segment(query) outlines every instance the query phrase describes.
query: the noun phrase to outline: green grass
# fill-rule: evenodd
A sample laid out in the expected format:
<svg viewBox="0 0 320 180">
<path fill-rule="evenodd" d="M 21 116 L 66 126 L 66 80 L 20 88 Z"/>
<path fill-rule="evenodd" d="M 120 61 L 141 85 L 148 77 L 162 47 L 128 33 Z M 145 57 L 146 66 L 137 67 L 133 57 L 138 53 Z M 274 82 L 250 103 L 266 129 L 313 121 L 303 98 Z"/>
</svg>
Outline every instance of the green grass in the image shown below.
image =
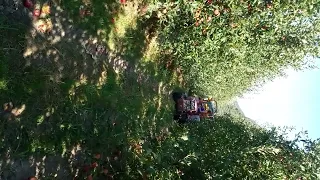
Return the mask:
<svg viewBox="0 0 320 180">
<path fill-rule="evenodd" d="M 168 94 L 176 85 L 175 79 L 172 74 L 162 70 L 156 54 L 149 51 L 157 51 L 154 39 L 150 49 L 143 30 L 145 22 L 136 15 L 128 22 L 127 16 L 132 15 L 131 11 L 137 9 L 123 8 L 125 12 L 121 12 L 119 5 L 115 6 L 120 13 L 115 17 L 117 23 L 113 24 L 109 21 L 111 15 L 103 10 L 97 1 L 92 2 L 94 16 L 82 19 L 78 19 L 77 11 L 81 1 L 63 1 L 62 6 L 76 23 L 74 26 L 87 30 L 93 35 L 100 29 L 103 31 L 100 41 L 110 44 L 117 44 L 113 47 L 108 46 L 112 52 L 123 58 L 134 71 L 126 70 L 116 73 L 107 59 L 102 61 L 100 66 L 93 66 L 91 70 L 100 72 L 95 74 L 88 74 L 84 68 L 73 69 L 66 61 L 81 63 L 91 63 L 92 59 L 82 59 L 83 55 L 66 40 L 56 44 L 48 44 L 45 38 L 37 37 L 30 42 L 28 32 L 30 27 L 13 22 L 6 19 L 1 20 L 2 27 L 8 27 L 0 29 L 1 42 L 0 51 L 1 66 L 0 71 L 0 105 L 10 102 L 14 105 L 11 115 L 22 106 L 26 107 L 22 113 L 9 120 L 7 116 L 2 116 L 0 133 L 2 140 L 0 145 L 3 167 L 11 167 L 10 161 L 25 160 L 29 158 L 61 157 L 66 163 L 69 159 L 73 148 L 79 145 L 83 156 L 80 163 L 74 163 L 72 168 L 65 167 L 67 171 L 60 178 L 75 176 L 76 170 L 95 161 L 93 155 L 97 153 L 102 155 L 98 163 L 109 169 L 110 174 L 121 177 L 125 177 L 127 165 L 135 161 L 125 159 L 133 155 L 132 146 L 145 137 L 157 137 L 163 129 L 174 125 L 171 116 L 172 103 Z M 34 52 L 29 57 L 24 57 L 24 51 L 31 46 L 41 44 L 45 47 Z M 54 49 L 58 51 L 60 61 L 55 65 L 54 57 L 44 55 Z M 38 176 L 51 179 L 57 170 L 55 166 L 51 165 L 53 170 Z M 59 72 L 62 78 L 56 79 L 58 63 L 65 64 L 65 71 Z M 121 151 L 117 161 L 109 161 L 108 158 Z M 101 176 L 100 170 L 95 171 L 96 176 Z M 142 82 L 136 82 L 140 76 Z M 116 27 L 119 31 L 115 32 Z M 27 64 L 30 60 L 31 65 Z"/>
<path fill-rule="evenodd" d="M 302 167 L 301 164 L 319 164 L 316 159 L 319 153 L 305 153 L 295 145 L 299 138 L 293 142 L 287 141 L 282 134 L 274 130 L 269 131 L 259 127 L 244 117 L 237 108 L 236 104 L 218 103 L 222 113 L 212 121 L 205 121 L 180 127 L 172 121 L 173 104 L 170 97 L 169 92 L 178 88 L 184 88 L 177 72 L 167 67 L 173 56 L 161 53 L 157 29 L 157 18 L 153 17 L 146 19 L 141 17 L 137 11 L 141 2 L 131 2 L 126 6 L 117 4 L 113 7 L 116 13 L 105 10 L 101 0 L 92 0 L 91 5 L 93 13 L 92 17 L 79 18 L 78 11 L 81 0 L 61 1 L 62 12 L 52 9 L 58 15 L 51 18 L 59 27 L 50 35 L 30 35 L 30 24 L 23 24 L 11 19 L 0 19 L 0 103 L 3 107 L 0 112 L 0 179 L 24 179 L 28 176 L 36 174 L 36 167 L 41 172 L 36 175 L 42 179 L 71 179 L 76 176 L 80 179 L 87 179 L 90 174 L 96 179 L 233 179 L 296 179 L 306 172 L 310 174 L 308 166 Z M 95 60 L 83 51 L 81 43 L 92 37 L 98 37 L 98 42 L 108 47 L 109 56 L 103 56 Z M 97 167 L 84 172 L 84 168 L 97 162 Z M 117 60 L 127 67 L 117 67 Z M 103 175 L 102 171 L 107 169 L 109 174 Z M 110 18 L 114 18 L 115 22 L 111 23 Z"/>
<path fill-rule="evenodd" d="M 61 2 L 61 8 L 65 11 L 51 10 L 58 15 L 52 17 L 52 21 L 58 26 L 51 35 L 30 35 L 30 24 L 8 19 L 0 19 L 0 104 L 4 107 L 0 111 L 0 178 L 9 179 L 24 179 L 31 175 L 36 175 L 42 179 L 71 179 L 77 176 L 81 180 L 91 175 L 96 179 L 125 179 L 207 179 L 211 178 L 222 179 L 244 179 L 248 177 L 255 179 L 267 179 L 277 172 L 282 173 L 281 165 L 269 168 L 267 161 L 279 163 L 273 155 L 262 155 L 258 150 L 268 146 L 279 148 L 278 137 L 244 118 L 236 105 L 218 102 L 221 113 L 214 121 L 206 121 L 181 127 L 176 125 L 172 119 L 173 104 L 169 92 L 179 88 L 184 88 L 183 83 L 172 65 L 168 65 L 174 56 L 160 52 L 163 44 L 159 44 L 157 17 L 145 18 L 139 15 L 138 7 L 143 2 L 133 1 L 126 6 L 115 3 L 112 9 L 105 9 L 101 0 L 92 0 L 91 5 L 93 15 L 80 19 L 78 10 L 82 2 L 78 0 Z M 97 38 L 99 43 L 107 47 L 109 55 L 101 57 L 95 60 L 85 53 L 81 44 L 90 38 Z M 92 165 L 96 162 L 99 166 L 84 172 L 85 167 Z M 108 169 L 108 174 L 104 175 L 102 171 Z M 36 174 L 35 168 L 40 170 L 40 174 Z M 117 65 L 116 61 L 120 62 L 124 67 Z M 296 151 L 289 147 L 290 153 Z M 223 116 L 228 113 L 233 116 Z M 113 2 L 107 1 L 108 6 Z M 22 167 L 29 167 L 26 171 Z M 259 168 L 258 163 L 264 168 Z"/>
</svg>

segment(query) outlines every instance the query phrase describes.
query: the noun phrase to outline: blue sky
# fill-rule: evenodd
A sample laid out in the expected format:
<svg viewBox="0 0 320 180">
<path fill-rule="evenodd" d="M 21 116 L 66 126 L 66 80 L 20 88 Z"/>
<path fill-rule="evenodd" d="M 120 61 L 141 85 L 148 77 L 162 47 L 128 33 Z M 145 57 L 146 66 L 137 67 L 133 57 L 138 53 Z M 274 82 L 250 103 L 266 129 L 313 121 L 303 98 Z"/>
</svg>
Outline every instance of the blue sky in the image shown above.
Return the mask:
<svg viewBox="0 0 320 180">
<path fill-rule="evenodd" d="M 256 121 L 260 124 L 271 124 L 277 126 L 294 126 L 298 131 L 303 130 L 307 130 L 309 133 L 309 137 L 313 139 L 320 138 L 320 59 L 316 59 L 314 64 L 319 67 L 319 69 L 315 69 L 300 71 L 295 71 L 291 69 L 286 71 L 288 76 L 279 78 L 265 84 L 259 92 L 252 94 L 246 94 L 241 98 L 238 99 L 238 103 L 246 116 Z"/>
</svg>

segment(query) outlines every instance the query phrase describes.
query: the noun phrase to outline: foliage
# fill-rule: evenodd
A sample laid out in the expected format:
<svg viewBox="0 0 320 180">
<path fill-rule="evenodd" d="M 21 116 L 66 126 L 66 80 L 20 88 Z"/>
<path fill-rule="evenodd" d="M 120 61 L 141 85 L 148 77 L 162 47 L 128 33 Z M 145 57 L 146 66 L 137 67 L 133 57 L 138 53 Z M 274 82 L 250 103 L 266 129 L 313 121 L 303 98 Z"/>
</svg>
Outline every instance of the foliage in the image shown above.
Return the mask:
<svg viewBox="0 0 320 180">
<path fill-rule="evenodd" d="M 320 4 L 315 1 L 306 1 L 293 3 L 290 1 L 263 1 L 259 0 L 241 1 L 243 0 L 213 1 L 210 0 L 205 3 L 197 1 L 188 1 L 166 2 L 161 4 L 156 7 L 161 24 L 160 39 L 164 53 L 168 53 L 174 56 L 176 66 L 182 68 L 184 79 L 189 86 L 193 86 L 195 89 L 204 94 L 212 94 L 219 99 L 229 99 L 267 80 L 283 74 L 283 70 L 288 67 L 300 68 L 308 66 L 303 60 L 306 55 L 315 56 L 319 56 L 318 40 L 319 26 L 319 19 L 318 12 Z"/>
<path fill-rule="evenodd" d="M 75 177 L 84 178 L 90 174 L 95 178 L 105 178 L 112 175 L 116 178 L 123 177 L 131 173 L 132 164 L 127 168 L 127 157 L 132 155 L 131 149 L 136 145 L 136 141 L 141 137 L 159 133 L 162 128 L 172 125 L 171 114 L 171 102 L 163 88 L 173 89 L 175 85 L 171 77 L 159 71 L 158 66 L 153 60 L 145 61 L 138 61 L 143 58 L 144 38 L 141 30 L 127 29 L 127 33 L 119 40 L 124 44 L 121 50 L 120 60 L 131 63 L 132 67 L 120 73 L 115 72 L 115 66 L 108 59 L 100 60 L 98 66 L 93 66 L 94 60 L 81 52 L 82 48 L 77 45 L 80 43 L 71 38 L 80 35 L 81 29 L 77 31 L 69 37 L 61 38 L 61 41 L 51 44 L 47 43 L 46 36 L 37 36 L 33 39 L 28 35 L 30 26 L 6 19 L 1 21 L 0 36 L 0 105 L 0 155 L 1 159 L 0 177 L 4 179 L 24 179 L 31 174 L 35 175 L 36 167 L 43 170 L 37 177 L 46 178 L 71 179 Z M 24 52 L 30 47 L 37 47 L 43 45 L 43 49 L 37 49 L 28 57 L 24 57 Z M 100 165 L 87 172 L 83 172 L 87 166 L 96 163 Z M 58 52 L 53 56 L 48 55 L 53 48 Z M 66 34 L 73 32 L 69 29 L 64 29 Z M 93 68 L 89 70 L 84 68 L 83 64 Z M 100 154 L 101 158 L 96 159 L 94 154 Z M 103 170 L 109 170 L 105 176 L 101 171 Z M 60 17 L 56 15 L 55 20 L 60 21 Z M 64 69 L 56 68 L 63 64 Z M 80 64 L 79 68 L 73 64 Z M 58 74 L 58 81 L 54 79 Z M 28 167 L 26 173 L 24 167 Z M 132 59 L 137 59 L 137 63 Z"/>
<path fill-rule="evenodd" d="M 312 142 L 298 136 L 293 140 L 289 142 L 281 132 L 275 129 L 267 130 L 250 125 L 248 121 L 228 116 L 218 116 L 215 122 L 206 121 L 198 124 L 191 124 L 181 129 L 174 127 L 178 131 L 170 135 L 158 144 L 152 145 L 152 141 L 144 141 L 142 144 L 143 150 L 137 154 L 137 161 L 143 164 L 140 168 L 144 169 L 152 178 L 157 178 L 176 179 L 178 175 L 182 179 L 283 179 L 296 179 L 300 177 L 311 179 L 316 179 L 319 168 L 319 150 L 315 150 L 317 146 L 316 141 Z M 309 141 L 309 145 L 314 150 L 306 152 L 302 149 L 296 143 Z M 142 170 L 138 168 L 138 172 Z"/>
<path fill-rule="evenodd" d="M 42 36 L 27 40 L 29 27 L 22 26 L 14 21 L 0 21 L 0 103 L 5 107 L 0 112 L 0 177 L 4 179 L 4 171 L 9 167 L 15 167 L 12 174 L 19 175 L 21 171 L 13 165 L 27 163 L 26 167 L 34 170 L 38 167 L 42 173 L 38 177 L 52 179 L 88 178 L 115 179 L 281 179 L 294 179 L 300 177 L 319 180 L 320 142 L 299 135 L 293 140 L 288 140 L 283 132 L 275 129 L 267 130 L 247 120 L 232 106 L 226 108 L 226 113 L 218 115 L 215 120 L 181 126 L 172 122 L 172 102 L 168 93 L 176 88 L 177 84 L 174 77 L 161 67 L 159 59 L 143 59 L 148 40 L 143 32 L 147 31 L 142 18 L 137 23 L 136 29 L 122 25 L 123 33 L 115 38 L 116 50 L 131 67 L 118 74 L 108 59 L 102 60 L 98 67 L 94 66 L 91 58 L 81 54 L 81 49 L 73 39 L 73 35 L 65 36 L 53 44 L 47 44 Z M 228 98 L 248 88 L 259 79 L 276 75 L 286 65 L 301 65 L 300 58 L 307 53 L 313 53 L 308 45 L 313 43 L 313 29 L 297 29 L 298 25 L 292 25 L 287 21 L 293 16 L 288 9 L 289 5 L 277 4 L 267 5 L 266 10 L 277 14 L 270 17 L 258 9 L 263 7 L 260 1 L 252 1 L 249 10 L 245 1 L 225 1 L 228 6 L 224 9 L 218 0 L 207 5 L 197 2 L 162 3 L 149 7 L 157 10 L 160 21 L 159 41 L 163 48 L 160 55 L 147 57 L 171 58 L 177 66 L 181 66 L 187 86 L 193 86 L 203 93 L 212 92 L 219 98 Z M 101 6 L 101 1 L 92 1 L 93 16 L 77 19 L 82 27 L 94 32 L 102 28 L 107 42 L 109 33 L 116 28 L 110 19 L 115 16 Z M 62 6 L 77 18 L 77 11 L 82 4 L 79 0 L 63 2 Z M 35 41 L 44 47 L 28 57 L 22 56 L 31 41 Z M 299 41 L 304 42 L 298 33 L 305 32 L 307 45 L 291 42 L 293 38 L 277 39 L 294 35 Z M 58 50 L 54 57 L 45 56 L 53 49 Z M 43 57 L 46 63 L 40 64 L 33 63 Z M 114 8 L 121 13 L 120 4 L 116 4 Z M 308 17 L 312 12 L 306 12 L 300 18 Z M 57 15 L 55 21 L 59 22 L 64 20 Z M 291 4 L 291 9 L 297 8 L 301 5 Z M 307 23 L 319 23 L 315 16 L 314 20 Z M 266 23 L 269 29 L 263 28 L 262 22 Z M 65 28 L 66 34 L 74 31 Z M 197 16 L 194 20 L 194 15 L 200 6 Z M 52 159 L 56 164 L 52 165 L 48 159 Z M 282 13 L 283 22 L 278 19 Z M 54 80 L 57 72 L 60 78 Z M 20 179 L 13 175 L 10 179 Z M 78 67 L 74 64 L 88 65 Z M 72 24 L 64 27 L 79 26 Z M 127 18 L 120 16 L 117 20 Z M 59 68 L 62 63 L 65 69 Z M 276 30 L 276 25 L 282 28 Z"/>
</svg>

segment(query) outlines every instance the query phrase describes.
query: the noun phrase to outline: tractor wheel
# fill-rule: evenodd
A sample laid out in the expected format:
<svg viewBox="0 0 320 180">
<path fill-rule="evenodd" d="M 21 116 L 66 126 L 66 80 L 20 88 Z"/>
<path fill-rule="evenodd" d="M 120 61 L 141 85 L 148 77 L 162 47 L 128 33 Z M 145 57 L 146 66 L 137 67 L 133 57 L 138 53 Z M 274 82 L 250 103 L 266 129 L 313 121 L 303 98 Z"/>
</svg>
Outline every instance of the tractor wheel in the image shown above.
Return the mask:
<svg viewBox="0 0 320 180">
<path fill-rule="evenodd" d="M 179 120 L 180 116 L 179 114 L 175 114 L 173 117 L 174 120 Z"/>
<path fill-rule="evenodd" d="M 183 93 L 179 92 L 173 92 L 172 95 L 173 100 L 176 101 L 181 98 L 183 97 Z"/>
<path fill-rule="evenodd" d="M 178 120 L 178 123 L 181 124 L 187 123 L 188 115 L 185 113 L 181 115 L 180 116 Z"/>
</svg>

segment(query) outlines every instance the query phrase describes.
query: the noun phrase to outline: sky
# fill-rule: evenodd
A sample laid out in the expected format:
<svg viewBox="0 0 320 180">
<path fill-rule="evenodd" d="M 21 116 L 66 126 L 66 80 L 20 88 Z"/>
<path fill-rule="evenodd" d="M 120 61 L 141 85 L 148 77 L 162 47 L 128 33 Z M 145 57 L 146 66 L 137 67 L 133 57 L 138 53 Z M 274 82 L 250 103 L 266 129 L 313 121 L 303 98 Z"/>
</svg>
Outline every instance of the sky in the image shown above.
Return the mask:
<svg viewBox="0 0 320 180">
<path fill-rule="evenodd" d="M 246 116 L 256 121 L 260 124 L 269 124 L 277 126 L 292 126 L 296 128 L 296 131 L 307 130 L 309 138 L 315 139 L 320 138 L 320 59 L 315 59 L 314 62 L 319 68 L 300 71 L 295 71 L 289 68 L 286 72 L 288 77 L 281 77 L 265 84 L 258 92 L 249 94 L 249 93 L 238 99 L 238 104 Z"/>
</svg>

